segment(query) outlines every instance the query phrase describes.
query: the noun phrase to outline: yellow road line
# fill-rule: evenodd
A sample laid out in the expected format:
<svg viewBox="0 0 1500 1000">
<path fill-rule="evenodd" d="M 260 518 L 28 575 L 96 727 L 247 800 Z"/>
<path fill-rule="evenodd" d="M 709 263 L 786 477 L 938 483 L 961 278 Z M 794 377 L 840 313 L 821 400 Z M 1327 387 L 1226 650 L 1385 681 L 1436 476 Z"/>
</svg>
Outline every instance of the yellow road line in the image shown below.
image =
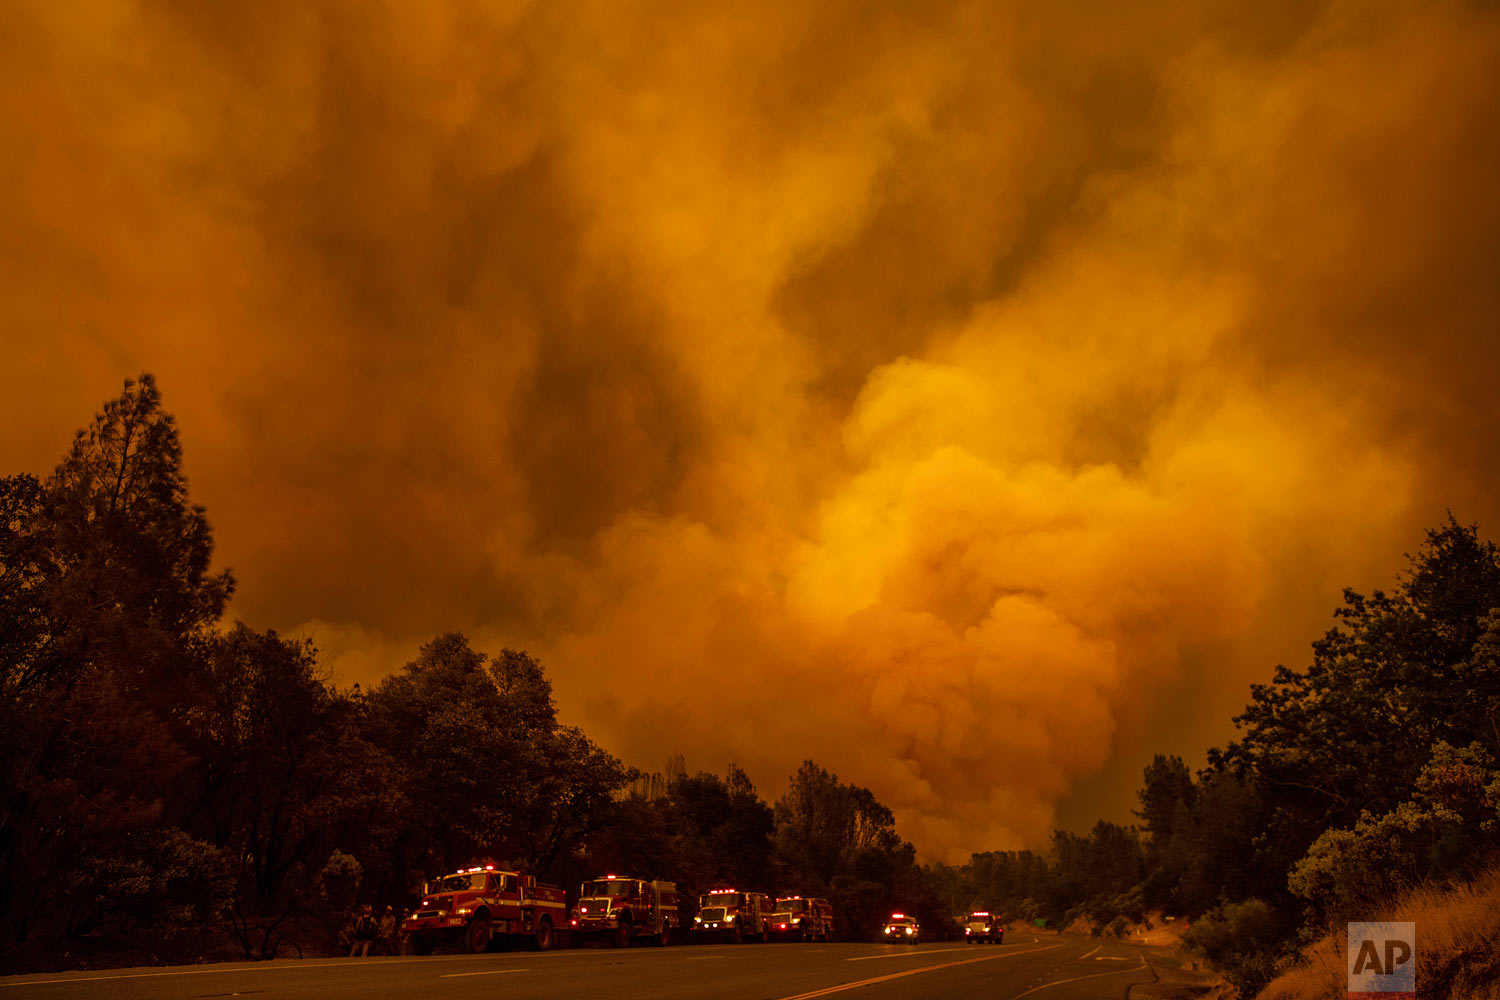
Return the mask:
<svg viewBox="0 0 1500 1000">
<path fill-rule="evenodd" d="M 1012 1000 L 1018 1000 L 1031 994 L 1051 987 L 1083 980 L 1139 971 L 1147 968 L 1147 963 L 1143 961 L 1141 965 L 1128 969 L 1123 969 L 1060 980 L 1040 985 L 1033 988 L 1016 996 Z"/>
<path fill-rule="evenodd" d="M 966 948 L 950 948 L 944 949 L 884 954 L 862 956 L 845 959 L 847 961 L 859 961 L 898 958 L 908 958 L 921 957 L 958 951 L 966 951 L 971 950 Z"/>
<path fill-rule="evenodd" d="M 471 972 L 442 974 L 439 978 L 454 978 L 489 975 L 524 972 L 529 970 L 513 968 L 508 969 L 490 970 Z"/>
<path fill-rule="evenodd" d="M 1030 953 L 1061 948 L 1063 943 L 1051 946 L 1006 953 L 983 956 L 971 959 L 923 967 L 850 983 L 841 984 L 783 998 L 780 1000 L 808 1000 L 844 991 L 915 975 Z"/>
</svg>

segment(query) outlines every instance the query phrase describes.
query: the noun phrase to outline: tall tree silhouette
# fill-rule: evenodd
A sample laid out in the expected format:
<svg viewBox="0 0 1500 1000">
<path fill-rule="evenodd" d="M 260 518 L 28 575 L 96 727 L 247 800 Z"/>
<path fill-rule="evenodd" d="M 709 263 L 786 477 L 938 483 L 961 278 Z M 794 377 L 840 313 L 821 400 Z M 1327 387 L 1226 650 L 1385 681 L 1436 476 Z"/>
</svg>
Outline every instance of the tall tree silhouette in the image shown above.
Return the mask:
<svg viewBox="0 0 1500 1000">
<path fill-rule="evenodd" d="M 6 650 L 4 704 L 7 738 L 0 752 L 7 784 L 0 810 L 0 924 L 7 942 L 80 938 L 193 919 L 214 904 L 217 866 L 213 849 L 172 825 L 169 801 L 189 762 L 173 729 L 187 692 L 189 665 L 207 640 L 233 587 L 229 572 L 211 573 L 212 533 L 203 509 L 189 501 L 178 434 L 150 374 L 130 381 L 77 436 L 68 455 L 45 484 L 14 478 L 3 489 L 5 524 L 0 540 L 0 645 Z"/>
</svg>

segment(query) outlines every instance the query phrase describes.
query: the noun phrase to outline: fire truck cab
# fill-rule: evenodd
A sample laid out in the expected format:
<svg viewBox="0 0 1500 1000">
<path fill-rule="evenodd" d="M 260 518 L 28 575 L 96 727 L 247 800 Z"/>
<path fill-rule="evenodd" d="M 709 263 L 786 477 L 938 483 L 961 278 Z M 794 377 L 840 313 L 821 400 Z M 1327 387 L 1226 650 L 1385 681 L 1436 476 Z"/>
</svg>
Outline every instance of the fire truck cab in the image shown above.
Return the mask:
<svg viewBox="0 0 1500 1000">
<path fill-rule="evenodd" d="M 578 901 L 569 924 L 572 934 L 579 940 L 606 939 L 615 947 L 627 947 L 633 937 L 647 938 L 662 946 L 670 944 L 673 930 L 679 923 L 676 883 L 607 875 L 581 884 Z"/>
<path fill-rule="evenodd" d="M 454 941 L 464 952 L 483 952 L 497 936 L 525 937 L 533 941 L 538 951 L 552 948 L 558 930 L 565 926 L 566 896 L 562 888 L 537 882 L 534 877 L 517 872 L 497 870 L 493 865 L 473 867 L 424 883 L 424 898 L 415 911 L 401 923 L 401 948 L 404 954 L 430 955 L 436 943 Z"/>
<path fill-rule="evenodd" d="M 689 929 L 690 936 L 697 940 L 720 939 L 737 944 L 747 937 L 765 941 L 770 929 L 772 910 L 770 897 L 763 893 L 738 891 L 734 889 L 717 889 L 698 897 L 699 911 Z"/>
<path fill-rule="evenodd" d="M 770 930 L 771 935 L 778 938 L 802 941 L 830 941 L 833 931 L 833 907 L 827 900 L 813 897 L 792 896 L 777 898 L 771 919 Z"/>
</svg>

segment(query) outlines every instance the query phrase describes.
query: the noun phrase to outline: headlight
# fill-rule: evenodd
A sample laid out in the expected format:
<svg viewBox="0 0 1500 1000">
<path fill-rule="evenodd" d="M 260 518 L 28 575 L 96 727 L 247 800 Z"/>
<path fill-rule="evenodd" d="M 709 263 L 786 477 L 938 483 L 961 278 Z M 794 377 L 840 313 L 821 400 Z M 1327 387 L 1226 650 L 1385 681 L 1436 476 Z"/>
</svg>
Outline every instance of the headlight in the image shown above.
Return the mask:
<svg viewBox="0 0 1500 1000">
<path fill-rule="evenodd" d="M 905 933 L 908 935 L 915 933 L 913 929 L 909 927 L 905 929 Z"/>
<path fill-rule="evenodd" d="M 735 915 L 729 915 L 724 920 L 725 923 L 733 923 L 736 919 Z"/>
<path fill-rule="evenodd" d="M 885 929 L 884 927 L 884 933 L 888 935 L 893 931 L 890 927 L 886 927 Z"/>
<path fill-rule="evenodd" d="M 469 914 L 471 911 L 471 907 L 460 907 L 454 911 L 456 915 L 460 915 L 460 916 Z"/>
<path fill-rule="evenodd" d="M 695 923 L 700 923 L 703 921 L 702 920 L 701 916 L 695 916 L 694 919 Z"/>
<path fill-rule="evenodd" d="M 795 925 L 800 923 L 802 918 L 798 917 L 794 917 L 791 921 L 792 924 Z"/>
</svg>

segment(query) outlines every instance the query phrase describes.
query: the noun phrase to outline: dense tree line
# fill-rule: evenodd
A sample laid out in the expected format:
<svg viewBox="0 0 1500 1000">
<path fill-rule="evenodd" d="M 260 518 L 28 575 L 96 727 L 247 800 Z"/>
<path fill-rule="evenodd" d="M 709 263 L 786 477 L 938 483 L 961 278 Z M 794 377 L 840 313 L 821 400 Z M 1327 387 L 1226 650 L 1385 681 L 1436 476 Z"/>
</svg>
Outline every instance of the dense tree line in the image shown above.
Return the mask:
<svg viewBox="0 0 1500 1000">
<path fill-rule="evenodd" d="M 643 794 L 629 791 L 638 776 L 576 728 L 560 725 L 544 668 L 525 652 L 482 653 L 457 634 L 439 635 L 370 691 L 339 689 L 321 672 L 312 644 L 222 620 L 234 577 L 211 568 L 213 541 L 205 511 L 189 498 L 178 433 L 152 378 L 146 374 L 105 405 L 48 480 L 22 475 L 0 479 L 0 823 L 0 968 L 84 961 L 103 952 L 128 960 L 222 954 L 225 941 L 246 957 L 328 948 L 350 908 L 361 902 L 411 903 L 425 878 L 486 857 L 573 885 L 606 869 L 679 880 L 686 898 L 724 883 L 831 895 L 846 933 L 869 933 L 893 903 L 937 911 L 925 873 L 875 797 L 808 762 L 773 807 L 760 798 L 744 773 L 678 775 Z"/>
<path fill-rule="evenodd" d="M 22 474 L 0 480 L 0 933 L 0 966 L 76 962 L 105 951 L 130 960 L 222 954 L 225 941 L 243 956 L 328 948 L 348 910 L 359 902 L 412 902 L 423 878 L 487 857 L 572 886 L 605 870 L 678 880 L 684 899 L 725 884 L 830 897 L 843 936 L 870 936 L 893 906 L 916 912 L 929 932 L 953 931 L 952 916 L 976 907 L 1063 927 L 1079 921 L 1115 933 L 1158 912 L 1186 917 L 1192 943 L 1226 967 L 1247 992 L 1267 980 L 1304 936 L 1335 921 L 1368 917 L 1399 890 L 1426 880 L 1465 879 L 1493 859 L 1500 828 L 1500 551 L 1453 517 L 1432 531 L 1391 592 L 1348 593 L 1305 670 L 1279 668 L 1236 720 L 1239 735 L 1195 773 L 1177 756 L 1157 756 L 1144 772 L 1137 826 L 1101 821 L 1085 834 L 1057 831 L 1046 851 L 986 851 L 960 867 L 923 867 L 874 795 L 806 761 L 774 803 L 761 798 L 743 771 L 642 777 L 558 718 L 543 665 L 519 650 L 487 656 L 458 634 L 440 634 L 370 691 L 338 689 L 320 669 L 312 644 L 222 621 L 234 577 L 212 569 L 212 533 L 204 510 L 190 501 L 176 428 L 148 375 L 106 405 L 46 481 Z"/>
</svg>

